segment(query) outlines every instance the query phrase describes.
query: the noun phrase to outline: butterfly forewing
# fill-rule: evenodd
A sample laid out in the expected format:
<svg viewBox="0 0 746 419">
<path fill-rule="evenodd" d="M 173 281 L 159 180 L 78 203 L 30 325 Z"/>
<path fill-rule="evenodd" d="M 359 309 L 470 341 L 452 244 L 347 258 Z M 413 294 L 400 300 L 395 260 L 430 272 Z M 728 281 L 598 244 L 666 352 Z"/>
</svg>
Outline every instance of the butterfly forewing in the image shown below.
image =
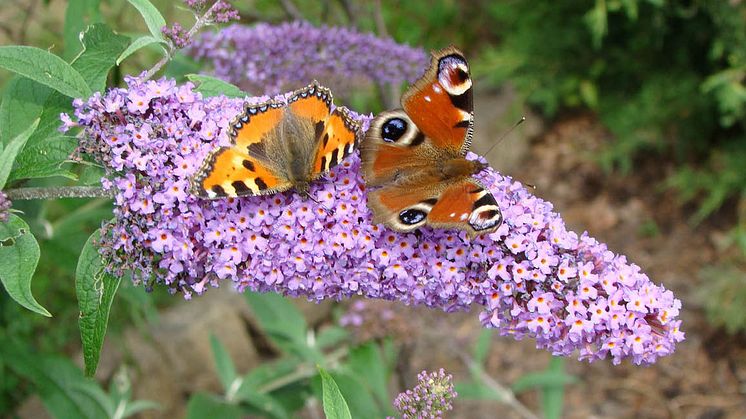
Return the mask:
<svg viewBox="0 0 746 419">
<path fill-rule="evenodd" d="M 403 108 L 421 131 L 438 147 L 449 149 L 456 153 L 464 154 L 468 149 L 471 138 L 473 115 L 472 83 L 467 62 L 462 53 L 454 47 L 450 47 L 433 54 L 431 64 L 424 76 L 413 85 L 402 97 Z"/>
<path fill-rule="evenodd" d="M 313 177 L 316 178 L 327 172 L 333 167 L 339 164 L 342 160 L 353 152 L 358 145 L 360 133 L 360 124 L 351 117 L 347 108 L 343 107 L 337 107 L 329 116 L 317 140 L 318 144 L 312 165 L 312 169 Z"/>
<path fill-rule="evenodd" d="M 197 196 L 208 199 L 268 194 L 289 189 L 293 185 L 283 176 L 279 175 L 265 155 L 263 142 L 281 121 L 283 116 L 283 104 L 275 101 L 271 101 L 255 105 L 246 106 L 244 112 L 234 120 L 229 131 L 232 142 L 231 146 L 218 148 L 210 153 L 193 179 L 193 191 Z"/>
</svg>

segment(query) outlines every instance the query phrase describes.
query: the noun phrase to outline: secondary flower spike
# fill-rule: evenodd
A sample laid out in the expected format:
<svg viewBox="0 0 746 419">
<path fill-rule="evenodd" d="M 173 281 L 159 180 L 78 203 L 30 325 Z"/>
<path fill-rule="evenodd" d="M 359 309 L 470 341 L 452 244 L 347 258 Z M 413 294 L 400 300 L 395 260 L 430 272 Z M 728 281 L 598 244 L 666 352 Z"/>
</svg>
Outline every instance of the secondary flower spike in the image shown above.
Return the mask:
<svg viewBox="0 0 746 419">
<path fill-rule="evenodd" d="M 203 32 L 185 52 L 198 60 L 205 61 L 212 65 L 215 76 L 230 82 L 253 94 L 275 94 L 284 89 L 289 90 L 307 84 L 313 78 L 337 92 L 367 81 L 380 85 L 391 84 L 398 86 L 404 81 L 412 81 L 419 76 L 428 63 L 428 57 L 424 50 L 399 44 L 390 39 L 380 38 L 374 35 L 340 27 L 314 26 L 306 22 L 292 22 L 275 25 L 261 23 L 251 26 L 235 24 L 216 32 Z"/>
<path fill-rule="evenodd" d="M 341 299 L 356 295 L 424 305 L 446 311 L 466 310 L 474 304 L 485 307 L 479 318 L 483 325 L 516 337 L 533 336 L 539 346 L 561 356 L 576 352 L 584 360 L 611 358 L 615 364 L 626 358 L 643 365 L 673 352 L 675 343 L 684 339 L 677 318 L 681 304 L 670 291 L 655 284 L 636 266 L 587 235 L 571 233 L 549 203 L 530 194 L 521 184 L 488 168 L 478 178 L 492 192 L 504 215 L 504 224 L 494 233 L 471 239 L 458 232 L 424 228 L 415 233 L 400 234 L 372 224 L 357 153 L 334 168 L 326 178 L 312 184 L 309 193 L 319 204 L 290 193 L 232 199 L 204 200 L 189 194 L 189 181 L 208 152 L 217 144 L 228 145 L 227 125 L 242 110 L 243 100 L 220 97 L 203 98 L 189 83 L 179 86 L 171 79 L 142 82 L 130 77 L 127 88 L 117 88 L 74 103 L 77 122 L 85 130 L 80 150 L 91 154 L 107 168 L 108 174 L 101 182 L 115 194 L 115 220 L 107 226 L 102 250 L 114 275 L 132 271 L 137 282 L 164 284 L 188 297 L 229 280 L 240 290 L 271 291 L 312 300 Z M 353 114 L 366 130 L 371 118 Z M 268 98 L 248 99 L 254 103 Z"/>
</svg>

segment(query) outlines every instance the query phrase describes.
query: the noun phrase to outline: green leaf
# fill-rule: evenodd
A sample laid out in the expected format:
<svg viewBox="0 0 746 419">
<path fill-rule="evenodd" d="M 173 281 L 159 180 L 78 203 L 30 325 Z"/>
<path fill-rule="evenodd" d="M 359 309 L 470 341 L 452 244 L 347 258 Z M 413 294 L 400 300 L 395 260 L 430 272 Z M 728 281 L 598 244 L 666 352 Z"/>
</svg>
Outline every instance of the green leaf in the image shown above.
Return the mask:
<svg viewBox="0 0 746 419">
<path fill-rule="evenodd" d="M 76 138 L 61 136 L 58 131 L 60 124 L 59 114 L 72 112 L 71 100 L 55 91 L 46 100 L 40 119 L 39 127 L 29 140 L 27 145 L 16 160 L 16 166 L 10 176 L 11 180 L 60 176 L 76 179 L 74 175 L 68 168 L 69 157 L 77 144 Z M 104 89 L 107 76 L 119 55 L 127 46 L 127 38 L 113 33 L 106 24 L 96 24 L 88 27 L 82 38 L 83 49 L 73 62 L 72 67 L 80 72 L 93 90 L 100 91 Z"/>
<path fill-rule="evenodd" d="M 187 74 L 185 78 L 197 84 L 195 91 L 202 93 L 204 97 L 209 97 L 222 95 L 234 98 L 243 98 L 248 95 L 236 86 L 220 79 L 210 76 L 195 74 Z"/>
<path fill-rule="evenodd" d="M 88 98 L 92 92 L 82 75 L 61 58 L 45 50 L 36 47 L 12 45 L 13 46 L 0 46 L 0 66 L 21 75 L 27 77 L 51 88 L 67 96 L 75 98 Z"/>
<path fill-rule="evenodd" d="M 323 408 L 327 419 L 350 419 L 352 418 L 350 410 L 335 381 L 324 369 L 319 366 L 318 368 L 320 376 L 322 380 Z"/>
<path fill-rule="evenodd" d="M 239 406 L 230 404 L 212 395 L 204 393 L 197 393 L 191 397 L 187 405 L 187 419 L 219 418 L 224 419 L 239 419 L 244 416 Z"/>
<path fill-rule="evenodd" d="M 305 345 L 306 340 L 307 326 L 304 317 L 296 307 L 287 298 L 275 293 L 267 293 L 261 294 L 247 291 L 244 295 L 261 326 L 265 332 L 273 336 L 277 336 L 286 338 L 293 342 Z"/>
<path fill-rule="evenodd" d="M 101 23 L 97 23 L 88 27 L 81 35 L 81 40 L 83 48 L 81 52 L 75 59 L 72 64 L 73 68 L 77 69 L 93 91 L 103 91 L 106 86 L 106 81 L 109 71 L 116 63 L 117 57 L 127 48 L 130 38 L 114 33 L 108 25 Z"/>
<path fill-rule="evenodd" d="M 349 356 L 348 365 L 353 372 L 355 377 L 359 377 L 375 396 L 378 400 L 380 405 L 386 407 L 390 406 L 390 402 L 389 398 L 387 385 L 390 373 L 387 369 L 378 346 L 373 342 L 369 342 L 352 349 Z M 359 388 L 357 391 L 363 390 Z"/>
<path fill-rule="evenodd" d="M 242 398 L 240 400 L 266 414 L 273 418 L 282 419 L 290 418 L 290 415 L 280 401 L 267 394 L 263 394 L 255 390 L 253 391 L 245 391 Z"/>
<path fill-rule="evenodd" d="M 4 350 L 8 352 L 9 357 L 13 362 L 7 364 L 15 373 L 30 380 L 33 384 L 37 393 L 50 413 L 57 419 L 96 419 L 109 416 L 90 396 L 90 391 L 82 392 L 81 387 L 97 386 L 94 382 L 85 379 L 79 369 L 68 359 L 61 357 L 39 355 L 13 344 L 11 348 L 5 346 Z"/>
<path fill-rule="evenodd" d="M 480 334 L 474 348 L 474 362 L 478 365 L 483 366 L 490 349 L 492 340 L 493 332 L 489 329 L 483 329 Z"/>
<path fill-rule="evenodd" d="M 8 221 L 0 224 L 0 280 L 11 298 L 26 308 L 30 310 L 48 317 L 52 317 L 50 313 L 36 301 L 31 292 L 31 280 L 39 260 L 40 249 L 35 237 L 31 233 L 29 227 L 23 219 L 11 213 Z"/>
<path fill-rule="evenodd" d="M 330 348 L 337 345 L 341 342 L 348 338 L 350 334 L 345 328 L 337 326 L 328 326 L 320 330 L 316 337 L 316 346 L 321 349 L 325 349 Z"/>
<path fill-rule="evenodd" d="M 126 406 L 122 417 L 129 417 L 146 410 L 160 409 L 161 405 L 155 401 L 145 400 L 137 400 L 129 402 Z"/>
<path fill-rule="evenodd" d="M 162 26 L 166 26 L 166 22 L 164 18 L 154 5 L 148 0 L 128 0 L 139 12 L 143 18 L 152 36 L 160 40 L 164 40 L 161 30 Z"/>
<path fill-rule="evenodd" d="M 73 1 L 69 1 L 65 13 L 65 17 L 63 33 L 64 47 L 63 58 L 70 62 L 74 57 L 78 55 L 82 48 L 80 41 L 80 35 L 87 25 L 100 20 L 100 11 L 99 13 L 100 0 L 77 0 Z"/>
<path fill-rule="evenodd" d="M 122 61 L 123 61 L 132 54 L 141 49 L 147 46 L 155 43 L 162 44 L 165 42 L 161 39 L 159 39 L 149 35 L 145 35 L 138 38 L 133 41 L 119 56 L 116 61 L 116 65 L 120 65 Z"/>
<path fill-rule="evenodd" d="M 40 120 L 36 119 L 24 132 L 21 133 L 9 142 L 0 155 L 0 190 L 3 189 L 9 176 L 11 169 L 18 154 L 25 145 L 28 139 L 38 126 Z"/>
<path fill-rule="evenodd" d="M 459 399 L 468 400 L 492 400 L 500 402 L 505 402 L 504 397 L 503 397 L 493 389 L 483 384 L 476 382 L 459 382 L 454 385 L 454 388 L 458 394 Z"/>
<path fill-rule="evenodd" d="M 75 138 L 60 136 L 32 145 L 27 145 L 17 158 L 13 169 L 9 177 L 9 181 L 14 181 L 22 179 L 41 178 L 56 176 L 60 176 L 75 180 L 78 177 L 72 172 L 68 168 L 69 159 L 76 146 L 77 142 Z"/>
<path fill-rule="evenodd" d="M 241 388 L 237 392 L 237 397 L 239 400 L 244 391 L 254 391 L 257 387 L 261 392 L 264 386 L 287 375 L 295 374 L 300 367 L 301 361 L 296 358 L 290 357 L 282 357 L 272 362 L 264 363 L 254 368 L 248 373 L 244 375 Z M 300 381 L 306 378 L 299 378 Z"/>
<path fill-rule="evenodd" d="M 105 272 L 104 264 L 94 244 L 100 239 L 100 229 L 90 236 L 83 249 L 78 260 L 78 265 L 76 271 L 76 293 L 80 310 L 79 323 L 83 348 L 86 376 L 92 376 L 96 370 L 107 327 L 110 309 L 115 295 L 121 281 L 120 277 L 115 277 Z"/>
<path fill-rule="evenodd" d="M 225 348 L 215 335 L 210 334 L 210 342 L 214 360 L 215 362 L 218 375 L 224 390 L 228 391 L 237 377 L 237 373 L 231 357 Z"/>
<path fill-rule="evenodd" d="M 7 83 L 0 106 L 0 145 L 7 144 L 9 140 L 25 130 L 34 120 L 38 118 L 42 112 L 43 107 L 52 90 L 36 82 L 24 77 L 16 76 Z"/>
<path fill-rule="evenodd" d="M 557 376 L 563 376 L 570 380 L 554 385 L 545 385 L 543 390 L 541 399 L 543 412 L 546 419 L 559 419 L 562 415 L 563 404 L 566 385 L 575 381 L 575 377 L 565 375 L 564 370 L 564 358 L 558 357 L 551 357 L 548 373 Z"/>
<path fill-rule="evenodd" d="M 377 419 L 388 416 L 393 415 L 391 408 L 387 404 L 388 412 L 384 413 L 380 408 L 373 395 L 365 384 L 365 377 L 346 373 L 337 372 L 330 374 L 339 388 L 342 396 L 346 403 L 353 417 L 357 419 Z"/>
</svg>

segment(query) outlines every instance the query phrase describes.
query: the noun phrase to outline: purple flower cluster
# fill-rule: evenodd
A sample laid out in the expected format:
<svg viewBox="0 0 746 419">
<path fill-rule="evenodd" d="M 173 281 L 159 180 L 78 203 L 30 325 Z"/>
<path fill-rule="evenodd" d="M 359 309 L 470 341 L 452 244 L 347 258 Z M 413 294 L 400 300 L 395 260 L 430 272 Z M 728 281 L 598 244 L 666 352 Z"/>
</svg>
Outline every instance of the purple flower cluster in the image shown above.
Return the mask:
<svg viewBox="0 0 746 419">
<path fill-rule="evenodd" d="M 0 223 L 3 223 L 7 221 L 9 217 L 9 211 L 12 205 L 12 203 L 4 192 L 0 191 Z"/>
<path fill-rule="evenodd" d="M 206 16 L 211 22 L 226 23 L 230 21 L 239 19 L 238 11 L 234 9 L 230 3 L 224 0 L 217 0 L 209 10 L 209 16 Z M 198 14 L 204 10 L 208 1 L 206 0 L 184 0 L 184 3 Z"/>
<path fill-rule="evenodd" d="M 162 34 L 169 40 L 170 40 L 177 49 L 183 48 L 189 44 L 189 38 L 185 29 L 177 22 L 170 27 L 164 25 L 161 29 Z"/>
<path fill-rule="evenodd" d="M 364 83 L 400 85 L 403 81 L 414 81 L 428 64 L 428 55 L 421 49 L 399 44 L 390 39 L 383 39 L 371 34 L 357 32 L 351 29 L 336 27 L 315 27 L 306 22 L 293 22 L 274 25 L 261 23 L 253 26 L 232 25 L 218 32 L 201 34 L 187 50 L 187 54 L 210 63 L 213 67 L 215 76 L 230 82 L 253 94 L 272 94 L 306 84 L 309 80 L 316 79 L 336 92 Z"/>
<path fill-rule="evenodd" d="M 418 383 L 414 388 L 399 394 L 394 401 L 394 405 L 397 411 L 402 415 L 402 419 L 429 419 L 442 418 L 445 412 L 452 410 L 452 401 L 457 395 L 454 389 L 451 375 L 446 373 L 442 368 L 437 372 L 428 373 L 427 371 L 422 371 L 418 376 Z"/>
<path fill-rule="evenodd" d="M 190 84 L 178 86 L 173 80 L 143 81 L 128 77 L 128 89 L 118 88 L 74 103 L 77 122 L 86 131 L 80 150 L 91 153 L 109 169 L 103 185 L 115 193 L 115 221 L 109 225 L 103 249 L 115 274 L 132 271 L 136 281 L 164 284 L 188 297 L 224 280 L 233 282 L 238 290 L 271 291 L 317 301 L 361 296 L 436 307 L 446 311 L 466 310 L 474 304 L 486 307 L 480 316 L 482 324 L 518 338 L 533 336 L 539 345 L 560 356 L 577 350 L 583 360 L 611 358 L 616 364 L 626 357 L 641 365 L 673 352 L 675 343 L 684 339 L 677 318 L 681 305 L 671 292 L 652 283 L 640 269 L 587 235 L 569 232 L 551 204 L 532 195 L 521 184 L 488 168 L 480 174 L 481 182 L 492 190 L 506 221 L 496 232 L 470 240 L 462 231 L 425 229 L 404 235 L 372 224 L 357 152 L 333 170 L 325 179 L 313 183 L 309 193 L 318 204 L 290 192 L 237 199 L 201 200 L 189 193 L 189 180 L 212 147 L 229 144 L 227 129 L 231 120 L 241 111 L 243 100 L 220 97 L 203 98 Z M 366 129 L 370 117 L 359 117 Z"/>
</svg>

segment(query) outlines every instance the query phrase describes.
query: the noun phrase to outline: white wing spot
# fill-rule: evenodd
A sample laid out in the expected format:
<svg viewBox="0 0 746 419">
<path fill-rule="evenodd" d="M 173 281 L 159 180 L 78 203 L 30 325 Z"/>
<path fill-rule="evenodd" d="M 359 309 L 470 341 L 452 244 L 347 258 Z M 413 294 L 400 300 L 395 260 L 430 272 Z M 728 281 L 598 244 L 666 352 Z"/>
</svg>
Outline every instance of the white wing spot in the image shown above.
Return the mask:
<svg viewBox="0 0 746 419">
<path fill-rule="evenodd" d="M 450 216 L 451 218 L 455 217 L 456 214 L 455 213 L 451 213 Z"/>
<path fill-rule="evenodd" d="M 434 93 L 438 94 L 442 93 L 442 89 L 436 84 L 433 84 L 432 88 L 434 92 Z"/>
<path fill-rule="evenodd" d="M 431 100 L 430 96 L 425 96 L 424 99 L 425 101 L 430 102 L 431 102 Z"/>
<path fill-rule="evenodd" d="M 462 213 L 460 217 L 460 219 L 461 221 L 466 220 L 469 216 L 469 214 L 467 213 Z"/>
</svg>

